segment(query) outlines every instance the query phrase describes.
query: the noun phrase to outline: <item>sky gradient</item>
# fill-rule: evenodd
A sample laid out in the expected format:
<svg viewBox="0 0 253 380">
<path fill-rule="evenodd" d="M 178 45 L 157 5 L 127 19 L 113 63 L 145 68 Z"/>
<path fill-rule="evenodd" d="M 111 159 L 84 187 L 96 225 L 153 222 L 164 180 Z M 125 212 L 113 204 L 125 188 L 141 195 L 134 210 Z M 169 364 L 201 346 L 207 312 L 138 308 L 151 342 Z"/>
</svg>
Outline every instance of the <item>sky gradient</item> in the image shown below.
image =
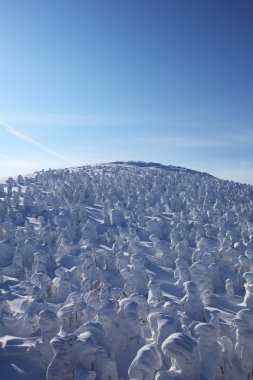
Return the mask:
<svg viewBox="0 0 253 380">
<path fill-rule="evenodd" d="M 208 172 L 219 177 L 253 184 L 253 2 L 249 0 L 112 0 L 42 0 L 10 0 L 0 2 L 0 45 L 1 49 L 0 72 L 0 177 L 30 172 L 44 168 L 56 168 L 119 160 L 135 160 L 152 161 L 181 166 Z"/>
</svg>

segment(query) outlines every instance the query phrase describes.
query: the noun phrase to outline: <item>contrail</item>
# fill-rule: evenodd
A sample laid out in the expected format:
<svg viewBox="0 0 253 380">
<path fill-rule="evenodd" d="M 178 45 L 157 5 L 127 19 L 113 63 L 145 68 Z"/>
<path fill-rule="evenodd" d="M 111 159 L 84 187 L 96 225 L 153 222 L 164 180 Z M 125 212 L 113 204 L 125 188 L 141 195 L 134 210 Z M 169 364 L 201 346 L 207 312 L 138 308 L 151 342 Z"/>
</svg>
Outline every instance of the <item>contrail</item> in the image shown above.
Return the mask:
<svg viewBox="0 0 253 380">
<path fill-rule="evenodd" d="M 0 126 L 4 128 L 8 133 L 16 137 L 17 138 L 22 140 L 29 144 L 38 148 L 48 154 L 61 160 L 70 165 L 77 166 L 76 162 L 53 150 L 49 148 L 43 144 L 17 130 L 17 129 L 6 123 L 2 121 L 0 121 Z"/>
</svg>

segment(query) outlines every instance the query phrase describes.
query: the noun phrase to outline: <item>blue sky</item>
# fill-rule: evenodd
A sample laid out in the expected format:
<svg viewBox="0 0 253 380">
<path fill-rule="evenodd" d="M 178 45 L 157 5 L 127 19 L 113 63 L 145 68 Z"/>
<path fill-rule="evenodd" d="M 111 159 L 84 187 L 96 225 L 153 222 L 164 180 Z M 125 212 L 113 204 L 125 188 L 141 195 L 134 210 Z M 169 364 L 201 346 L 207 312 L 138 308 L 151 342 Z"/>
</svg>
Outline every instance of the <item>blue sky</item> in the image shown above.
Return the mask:
<svg viewBox="0 0 253 380">
<path fill-rule="evenodd" d="M 202 170 L 223 178 L 253 183 L 253 2 L 248 0 L 59 0 L 12 0 L 0 2 L 0 46 L 1 50 L 0 71 L 0 176 L 14 175 L 50 167 L 55 168 L 117 160 L 143 160 L 183 166 L 198 170 Z"/>
</svg>

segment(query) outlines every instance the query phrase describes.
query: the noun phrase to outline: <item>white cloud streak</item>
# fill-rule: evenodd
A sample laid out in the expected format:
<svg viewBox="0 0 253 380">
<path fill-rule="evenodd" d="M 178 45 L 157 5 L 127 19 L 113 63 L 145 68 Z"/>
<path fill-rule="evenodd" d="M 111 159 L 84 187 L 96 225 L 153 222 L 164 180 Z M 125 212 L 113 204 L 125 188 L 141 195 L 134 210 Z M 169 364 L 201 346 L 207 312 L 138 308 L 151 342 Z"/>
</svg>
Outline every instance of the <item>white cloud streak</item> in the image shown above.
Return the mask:
<svg viewBox="0 0 253 380">
<path fill-rule="evenodd" d="M 0 121 L 0 127 L 1 127 L 6 130 L 6 132 L 12 135 L 21 140 L 22 140 L 31 145 L 34 146 L 45 153 L 54 157 L 64 162 L 69 165 L 76 166 L 76 162 L 61 154 L 32 138 L 21 132 L 9 124 L 6 123 L 2 121 Z"/>
<path fill-rule="evenodd" d="M 53 127 L 93 127 L 116 126 L 134 124 L 137 122 L 142 124 L 147 122 L 148 118 L 144 116 L 138 116 L 132 117 L 129 115 L 115 114 L 111 115 L 103 114 L 91 114 L 69 113 L 39 113 L 19 114 L 11 113 L 13 114 L 8 114 L 1 112 L 2 119 L 8 120 L 8 122 L 17 126 L 36 127 L 36 126 Z"/>
<path fill-rule="evenodd" d="M 170 146 L 180 148 L 199 148 L 203 147 L 204 148 L 221 147 L 227 144 L 226 142 L 219 140 L 210 139 L 206 139 L 198 137 L 194 137 L 172 136 L 152 136 L 148 137 L 143 137 L 142 142 L 158 145 L 163 146 Z"/>
<path fill-rule="evenodd" d="M 171 145 L 172 147 L 185 148 L 202 148 L 241 147 L 245 147 L 252 146 L 253 138 L 253 132 L 248 130 L 241 133 L 231 133 L 223 131 L 219 133 L 216 138 L 210 137 L 193 136 L 177 135 L 172 136 L 168 135 L 160 136 L 162 135 L 156 135 L 144 137 L 142 138 L 142 142 L 148 143 L 154 145 L 167 146 Z M 180 133 L 180 130 L 177 132 Z"/>
</svg>

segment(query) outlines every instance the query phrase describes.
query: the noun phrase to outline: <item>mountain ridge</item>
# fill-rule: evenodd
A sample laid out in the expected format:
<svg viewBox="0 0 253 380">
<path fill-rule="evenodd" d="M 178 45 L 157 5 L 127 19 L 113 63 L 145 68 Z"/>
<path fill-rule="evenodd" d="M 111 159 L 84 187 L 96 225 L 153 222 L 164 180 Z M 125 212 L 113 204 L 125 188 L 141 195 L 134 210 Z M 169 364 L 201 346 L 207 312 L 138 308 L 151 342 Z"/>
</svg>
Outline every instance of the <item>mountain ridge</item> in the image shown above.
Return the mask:
<svg viewBox="0 0 253 380">
<path fill-rule="evenodd" d="M 129 161 L 117 161 L 111 162 L 108 164 L 125 165 L 131 165 L 133 166 L 155 168 L 173 171 L 190 173 L 193 174 L 201 174 L 209 177 L 216 178 L 216 177 L 206 172 L 203 172 L 179 166 L 170 165 L 166 165 L 159 163 L 155 162 L 137 161 L 131 160 Z"/>
</svg>

